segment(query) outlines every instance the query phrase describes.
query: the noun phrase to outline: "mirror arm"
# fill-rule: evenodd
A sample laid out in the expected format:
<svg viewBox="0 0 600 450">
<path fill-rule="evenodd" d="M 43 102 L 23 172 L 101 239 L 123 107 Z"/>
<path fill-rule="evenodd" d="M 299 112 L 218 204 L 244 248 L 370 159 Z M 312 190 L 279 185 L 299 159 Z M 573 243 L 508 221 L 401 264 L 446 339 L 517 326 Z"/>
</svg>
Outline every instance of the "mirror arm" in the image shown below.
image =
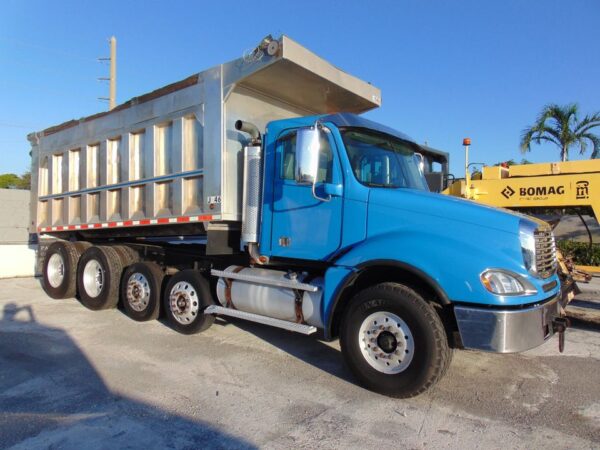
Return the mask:
<svg viewBox="0 0 600 450">
<path fill-rule="evenodd" d="M 327 198 L 323 198 L 318 196 L 316 193 L 315 189 L 316 185 L 316 181 L 313 181 L 312 186 L 312 194 L 315 199 L 325 202 L 327 202 L 331 201 L 332 197 L 331 195 L 328 195 Z"/>
</svg>

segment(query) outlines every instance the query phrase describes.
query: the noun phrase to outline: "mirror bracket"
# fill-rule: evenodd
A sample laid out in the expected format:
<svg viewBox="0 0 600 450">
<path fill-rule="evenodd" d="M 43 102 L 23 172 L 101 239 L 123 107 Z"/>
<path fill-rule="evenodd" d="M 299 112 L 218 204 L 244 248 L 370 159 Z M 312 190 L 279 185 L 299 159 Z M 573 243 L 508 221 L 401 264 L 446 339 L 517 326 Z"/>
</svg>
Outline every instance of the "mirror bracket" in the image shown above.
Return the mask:
<svg viewBox="0 0 600 450">
<path fill-rule="evenodd" d="M 322 197 L 318 196 L 315 189 L 316 187 L 316 181 L 314 181 L 312 185 L 312 194 L 315 199 L 325 202 L 327 202 L 331 201 L 332 197 L 332 196 L 328 194 L 327 197 Z"/>
</svg>

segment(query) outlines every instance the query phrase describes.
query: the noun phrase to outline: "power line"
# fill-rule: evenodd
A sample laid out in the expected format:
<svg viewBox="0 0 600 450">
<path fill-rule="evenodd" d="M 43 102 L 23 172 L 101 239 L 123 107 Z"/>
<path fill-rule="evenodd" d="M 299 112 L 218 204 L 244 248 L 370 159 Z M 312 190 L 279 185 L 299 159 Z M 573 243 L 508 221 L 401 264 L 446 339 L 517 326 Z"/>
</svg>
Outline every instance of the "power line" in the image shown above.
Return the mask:
<svg viewBox="0 0 600 450">
<path fill-rule="evenodd" d="M 5 60 L 7 65 L 14 66 L 19 66 L 22 68 L 32 68 L 34 67 L 36 71 L 40 71 L 59 76 L 63 78 L 66 77 L 72 77 L 77 80 L 81 80 L 83 79 L 82 75 L 74 71 L 56 69 L 55 67 L 42 66 L 39 61 L 21 58 L 10 58 L 10 61 L 8 58 Z"/>
<path fill-rule="evenodd" d="M 31 128 L 35 128 L 37 126 L 32 125 L 18 124 L 4 123 L 0 122 L 0 127 L 11 128 L 23 128 L 27 129 Z"/>
<path fill-rule="evenodd" d="M 52 47 L 43 46 L 38 44 L 33 44 L 16 39 L 12 38 L 0 37 L 0 41 L 11 43 L 17 45 L 24 46 L 37 49 L 72 58 L 88 62 L 96 61 L 92 58 L 86 57 L 76 54 L 62 50 L 57 49 Z"/>
</svg>

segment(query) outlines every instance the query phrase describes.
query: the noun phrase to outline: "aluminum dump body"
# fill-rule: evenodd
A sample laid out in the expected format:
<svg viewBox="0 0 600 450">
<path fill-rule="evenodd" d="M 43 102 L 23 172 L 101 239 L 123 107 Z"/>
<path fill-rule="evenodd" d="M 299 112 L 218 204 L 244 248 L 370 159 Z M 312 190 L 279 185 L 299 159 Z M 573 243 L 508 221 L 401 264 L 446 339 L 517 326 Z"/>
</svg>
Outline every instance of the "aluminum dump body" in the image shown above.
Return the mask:
<svg viewBox="0 0 600 450">
<path fill-rule="evenodd" d="M 127 102 L 110 111 L 62 124 L 28 136 L 32 146 L 32 191 L 31 232 L 57 234 L 74 231 L 84 235 L 101 231 L 114 235 L 137 236 L 141 226 L 152 226 L 152 234 L 202 234 L 209 222 L 237 222 L 241 220 L 242 186 L 242 150 L 249 137 L 233 128 L 237 119 L 253 122 L 263 133 L 267 122 L 278 119 L 342 111 L 359 113 L 380 106 L 380 90 L 338 69 L 283 35 L 275 44 L 259 46 L 247 56 L 215 67 Z"/>
</svg>

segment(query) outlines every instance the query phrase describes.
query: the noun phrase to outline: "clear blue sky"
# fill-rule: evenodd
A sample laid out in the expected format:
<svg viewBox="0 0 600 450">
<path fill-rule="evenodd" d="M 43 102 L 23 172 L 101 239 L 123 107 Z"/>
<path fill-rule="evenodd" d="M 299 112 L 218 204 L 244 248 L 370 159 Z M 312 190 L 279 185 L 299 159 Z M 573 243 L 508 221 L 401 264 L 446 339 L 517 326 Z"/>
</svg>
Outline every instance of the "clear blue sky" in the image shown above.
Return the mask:
<svg viewBox="0 0 600 450">
<path fill-rule="evenodd" d="M 106 85 L 95 80 L 109 71 L 94 59 L 108 54 L 107 38 L 114 34 L 118 40 L 118 102 L 125 100 L 239 56 L 267 34 L 286 34 L 346 71 L 368 81 L 382 89 L 383 107 L 368 113 L 367 117 L 398 129 L 423 142 L 451 153 L 453 173 L 462 175 L 462 137 L 472 137 L 472 160 L 490 163 L 522 157 L 517 147 L 521 130 L 533 121 L 544 103 L 578 102 L 583 112 L 600 111 L 600 65 L 598 25 L 600 21 L 600 3 L 596 0 L 411 1 L 363 2 L 349 0 L 336 2 L 212 1 L 45 1 L 3 0 L 0 23 L 0 172 L 22 173 L 29 168 L 27 133 L 106 109 L 106 105 L 95 99 L 108 93 Z M 558 159 L 558 150 L 552 147 L 536 147 L 526 158 L 538 162 Z"/>
</svg>

